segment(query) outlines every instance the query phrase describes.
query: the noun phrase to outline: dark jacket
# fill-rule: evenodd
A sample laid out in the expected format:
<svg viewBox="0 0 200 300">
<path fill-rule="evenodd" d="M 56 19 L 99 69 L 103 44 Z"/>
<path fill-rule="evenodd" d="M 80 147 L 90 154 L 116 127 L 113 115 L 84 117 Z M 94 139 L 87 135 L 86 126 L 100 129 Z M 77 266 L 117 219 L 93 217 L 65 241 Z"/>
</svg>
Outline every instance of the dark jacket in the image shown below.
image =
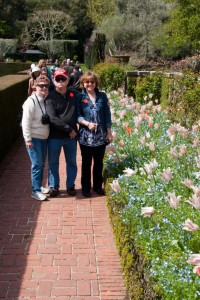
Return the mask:
<svg viewBox="0 0 200 300">
<path fill-rule="evenodd" d="M 104 92 L 102 92 L 97 89 L 96 90 L 96 99 L 95 101 L 97 108 L 100 120 L 100 124 L 103 130 L 106 132 L 107 128 L 111 128 L 112 121 L 111 120 L 111 115 L 109 103 L 107 96 Z M 77 118 L 79 124 L 84 118 L 86 121 L 90 121 L 90 110 L 93 105 L 88 96 L 86 91 L 84 89 L 81 94 L 78 94 L 77 101 Z M 80 126 L 82 126 L 81 123 Z"/>
<path fill-rule="evenodd" d="M 72 130 L 73 128 L 76 132 L 77 130 L 77 122 L 76 103 L 77 91 L 74 89 L 68 88 L 65 95 L 64 96 L 55 90 L 55 91 L 50 92 L 46 99 L 46 111 L 50 118 L 50 131 L 49 138 L 56 138 L 60 139 L 68 137 Z"/>
</svg>

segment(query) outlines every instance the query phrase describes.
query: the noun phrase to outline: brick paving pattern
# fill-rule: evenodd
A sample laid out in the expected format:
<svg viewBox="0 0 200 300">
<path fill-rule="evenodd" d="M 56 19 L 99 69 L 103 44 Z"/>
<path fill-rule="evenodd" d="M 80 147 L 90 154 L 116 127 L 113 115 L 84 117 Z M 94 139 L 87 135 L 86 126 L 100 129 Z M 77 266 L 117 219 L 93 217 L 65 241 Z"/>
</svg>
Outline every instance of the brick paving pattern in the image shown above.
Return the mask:
<svg viewBox="0 0 200 300">
<path fill-rule="evenodd" d="M 40 202 L 31 198 L 30 163 L 22 138 L 19 139 L 0 165 L 0 299 L 39 299 L 46 300 L 50 299 L 79 300 L 123 300 L 128 299 L 125 289 L 120 261 L 116 248 L 106 205 L 106 197 L 101 197 L 94 193 L 90 199 L 83 198 L 81 194 L 80 177 L 81 159 L 79 150 L 77 155 L 78 167 L 78 174 L 76 182 L 77 195 L 73 198 L 67 195 L 65 189 L 65 165 L 62 153 L 60 160 L 61 192 L 57 198 L 49 198 L 50 201 Z M 45 167 L 45 185 L 47 187 L 47 167 Z"/>
</svg>

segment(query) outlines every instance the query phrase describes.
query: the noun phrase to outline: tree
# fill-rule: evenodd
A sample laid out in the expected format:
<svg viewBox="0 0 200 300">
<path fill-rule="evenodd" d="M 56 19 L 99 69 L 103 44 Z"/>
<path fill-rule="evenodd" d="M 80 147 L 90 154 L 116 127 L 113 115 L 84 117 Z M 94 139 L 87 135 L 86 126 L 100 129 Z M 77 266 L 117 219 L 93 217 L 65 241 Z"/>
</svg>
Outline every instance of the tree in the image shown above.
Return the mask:
<svg viewBox="0 0 200 300">
<path fill-rule="evenodd" d="M 178 58 L 193 54 L 197 52 L 200 48 L 200 44 L 199 40 L 200 34 L 200 9 L 199 0 L 176 0 L 178 1 L 171 0 L 172 3 L 176 4 L 176 6 L 172 13 L 170 18 L 168 22 L 166 23 L 165 28 L 165 35 L 162 42 L 163 43 L 163 47 L 162 51 L 165 56 L 170 57 Z"/>
<path fill-rule="evenodd" d="M 29 44 L 36 41 L 42 40 L 46 41 L 48 40 L 52 40 L 58 38 L 62 38 L 64 35 L 72 33 L 75 31 L 75 27 L 74 27 L 72 18 L 68 15 L 60 11 L 52 10 L 44 10 L 36 13 L 31 14 L 26 21 L 24 31 L 22 35 L 22 39 L 24 40 L 26 44 Z"/>
<path fill-rule="evenodd" d="M 0 39 L 0 58 L 6 57 L 5 56 L 8 52 L 12 52 L 16 51 L 17 45 L 17 40 L 15 39 Z"/>
<path fill-rule="evenodd" d="M 155 52 L 154 37 L 156 32 L 158 32 L 158 28 L 162 27 L 163 20 L 165 19 L 166 10 L 166 6 L 163 0 L 143 0 L 137 1 L 127 0 L 123 1 L 119 0 L 117 2 L 119 6 L 118 11 L 114 16 L 106 20 L 98 27 L 98 31 L 103 33 L 107 35 L 108 46 L 114 54 L 116 53 L 118 54 L 126 52 L 137 52 L 139 56 L 145 58 L 146 60 L 153 57 Z"/>
<path fill-rule="evenodd" d="M 20 21 L 24 19 L 26 15 L 25 12 L 25 8 L 24 3 L 25 5 L 25 0 L 1 0 L 0 3 L 0 21 L 1 19 L 0 26 L 0 37 L 7 38 L 11 38 L 15 37 L 20 33 L 20 29 L 16 25 L 16 21 Z"/>
<path fill-rule="evenodd" d="M 72 18 L 73 18 L 74 24 L 77 27 L 76 34 L 72 37 L 79 40 L 79 44 L 77 56 L 80 61 L 83 61 L 84 57 L 84 45 L 91 35 L 94 28 L 94 25 L 90 17 L 88 17 L 87 12 L 88 10 L 87 5 L 87 1 L 79 0 L 72 0 L 74 1 L 70 1 L 69 9 L 69 13 Z"/>
<path fill-rule="evenodd" d="M 104 20 L 109 18 L 114 15 L 116 9 L 115 0 L 88 0 L 88 15 L 96 26 L 100 26 L 103 21 Z"/>
</svg>

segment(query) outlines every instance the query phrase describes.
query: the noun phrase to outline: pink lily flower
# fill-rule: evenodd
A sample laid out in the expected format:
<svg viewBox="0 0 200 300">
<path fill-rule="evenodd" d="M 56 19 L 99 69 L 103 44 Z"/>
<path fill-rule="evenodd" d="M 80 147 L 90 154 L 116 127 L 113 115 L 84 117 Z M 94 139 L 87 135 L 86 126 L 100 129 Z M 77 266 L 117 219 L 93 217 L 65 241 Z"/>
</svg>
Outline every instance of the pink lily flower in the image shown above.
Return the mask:
<svg viewBox="0 0 200 300">
<path fill-rule="evenodd" d="M 183 227 L 183 231 L 184 230 L 193 232 L 191 231 L 195 231 L 199 229 L 199 226 L 198 225 L 194 223 L 188 218 L 185 222 Z"/>
<path fill-rule="evenodd" d="M 172 172 L 170 168 L 166 168 L 168 169 L 164 169 L 163 171 L 164 172 L 160 174 L 162 179 L 166 181 L 170 181 L 172 178 Z"/>
<path fill-rule="evenodd" d="M 200 254 L 192 254 L 187 261 L 188 263 L 192 265 L 197 265 L 195 266 L 200 265 Z"/>
<path fill-rule="evenodd" d="M 168 197 L 169 197 L 168 199 L 169 203 L 172 208 L 177 208 L 180 200 L 181 196 L 176 197 L 175 193 L 172 193 L 168 192 Z"/>
</svg>

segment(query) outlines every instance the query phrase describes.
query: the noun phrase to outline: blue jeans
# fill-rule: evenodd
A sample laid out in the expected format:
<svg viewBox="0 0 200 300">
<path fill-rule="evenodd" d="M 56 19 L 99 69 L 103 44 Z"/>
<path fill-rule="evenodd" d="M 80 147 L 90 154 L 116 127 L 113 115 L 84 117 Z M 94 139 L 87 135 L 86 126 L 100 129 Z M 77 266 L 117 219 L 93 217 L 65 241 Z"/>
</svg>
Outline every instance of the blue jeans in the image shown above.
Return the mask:
<svg viewBox="0 0 200 300">
<path fill-rule="evenodd" d="M 28 153 L 32 164 L 31 167 L 31 173 L 32 187 L 32 192 L 41 191 L 41 189 L 43 178 L 43 172 L 46 158 L 47 150 L 47 139 L 44 139 L 32 138 L 33 146 L 33 148 L 27 148 Z"/>
<path fill-rule="evenodd" d="M 77 170 L 76 157 L 77 147 L 77 143 L 76 139 L 65 138 L 63 139 L 57 139 L 49 138 L 48 143 L 48 153 L 49 175 L 48 179 L 49 183 L 49 188 L 59 188 L 60 186 L 59 169 L 59 159 L 62 147 L 63 147 L 65 157 L 66 165 L 66 173 L 67 177 L 66 182 L 66 188 L 69 188 L 74 186 L 75 178 L 76 180 Z"/>
</svg>

